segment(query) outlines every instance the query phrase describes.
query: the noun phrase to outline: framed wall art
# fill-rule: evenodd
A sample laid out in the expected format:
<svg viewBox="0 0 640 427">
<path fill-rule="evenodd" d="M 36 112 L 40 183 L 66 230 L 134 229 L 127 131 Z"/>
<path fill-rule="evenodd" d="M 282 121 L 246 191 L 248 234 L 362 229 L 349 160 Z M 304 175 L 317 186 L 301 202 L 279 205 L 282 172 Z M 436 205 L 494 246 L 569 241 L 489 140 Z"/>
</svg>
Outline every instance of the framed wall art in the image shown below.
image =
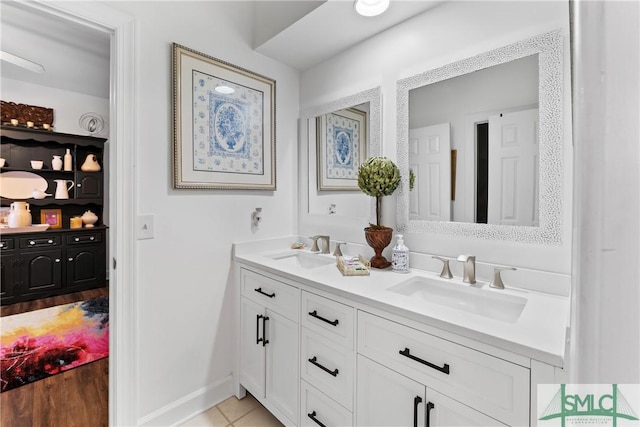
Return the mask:
<svg viewBox="0 0 640 427">
<path fill-rule="evenodd" d="M 357 183 L 358 173 L 358 168 L 366 157 L 367 119 L 367 112 L 353 108 L 349 108 L 319 116 L 316 118 L 317 134 L 318 163 L 317 167 L 318 175 L 317 179 L 319 191 L 328 191 L 359 190 Z"/>
<path fill-rule="evenodd" d="M 275 139 L 275 80 L 266 77 L 180 45 L 173 43 L 173 104 L 174 110 L 173 133 L 173 186 L 177 189 L 245 189 L 276 190 Z"/>
<path fill-rule="evenodd" d="M 53 229 L 58 228 L 62 228 L 62 209 L 42 209 L 40 215 L 41 213 L 41 224 L 47 224 Z"/>
</svg>

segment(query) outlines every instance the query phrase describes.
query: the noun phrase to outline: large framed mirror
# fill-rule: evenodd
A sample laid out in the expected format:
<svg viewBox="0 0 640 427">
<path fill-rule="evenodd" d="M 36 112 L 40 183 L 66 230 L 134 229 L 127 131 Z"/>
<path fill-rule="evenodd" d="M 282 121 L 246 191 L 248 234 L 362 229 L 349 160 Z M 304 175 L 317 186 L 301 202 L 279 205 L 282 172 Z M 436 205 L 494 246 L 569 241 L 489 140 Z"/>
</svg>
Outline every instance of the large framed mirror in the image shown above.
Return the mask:
<svg viewBox="0 0 640 427">
<path fill-rule="evenodd" d="M 543 244 L 560 244 L 562 236 L 562 148 L 563 100 L 562 36 L 560 31 L 554 31 L 465 59 L 399 81 L 397 85 L 398 138 L 397 142 L 398 164 L 403 178 L 398 192 L 397 229 L 405 233 L 435 233 L 495 240 L 505 240 Z"/>
<path fill-rule="evenodd" d="M 302 175 L 307 179 L 303 184 L 304 191 L 301 195 L 303 210 L 302 215 L 323 217 L 330 222 L 334 217 L 336 221 L 355 220 L 367 225 L 372 213 L 372 200 L 357 188 L 357 167 L 369 156 L 379 155 L 381 148 L 381 87 L 375 87 L 334 101 L 306 109 L 301 113 L 301 151 L 307 155 L 304 161 L 308 173 Z"/>
</svg>

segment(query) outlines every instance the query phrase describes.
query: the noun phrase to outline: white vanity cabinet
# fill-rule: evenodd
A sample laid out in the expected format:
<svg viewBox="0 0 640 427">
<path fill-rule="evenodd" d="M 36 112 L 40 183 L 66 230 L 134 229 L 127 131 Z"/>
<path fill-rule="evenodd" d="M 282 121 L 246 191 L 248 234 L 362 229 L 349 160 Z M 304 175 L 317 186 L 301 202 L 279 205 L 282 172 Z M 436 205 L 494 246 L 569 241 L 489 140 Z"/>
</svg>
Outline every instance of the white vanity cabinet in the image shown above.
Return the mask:
<svg viewBox="0 0 640 427">
<path fill-rule="evenodd" d="M 529 411 L 530 369 L 443 339 L 363 311 L 358 311 L 358 367 L 356 425 L 407 425 L 424 426 L 457 425 L 461 426 L 482 425 L 529 425 Z M 400 413 L 387 417 L 382 414 L 389 406 Z M 425 411 L 429 417 L 422 418 Z"/>
<path fill-rule="evenodd" d="M 302 290 L 301 331 L 301 424 L 320 426 L 348 426 L 353 425 L 352 413 L 354 401 L 355 363 L 354 336 L 355 331 L 355 308 L 328 298 Z"/>
<path fill-rule="evenodd" d="M 358 375 L 356 424 L 364 426 L 379 426 L 383 427 L 400 426 L 425 426 L 429 427 L 442 426 L 488 427 L 505 425 L 485 415 L 426 386 L 363 356 L 358 355 Z"/>
<path fill-rule="evenodd" d="M 536 384 L 562 382 L 561 369 L 504 347 L 494 346 L 478 337 L 469 337 L 415 318 L 394 306 L 384 307 L 358 295 L 351 298 L 347 290 L 351 282 L 335 277 L 332 282 L 319 278 L 316 285 L 310 278 L 272 268 L 262 269 L 255 263 L 239 263 L 238 271 L 240 282 L 240 333 L 239 384 L 251 393 L 284 424 L 320 427 L 345 426 L 536 426 Z M 369 284 L 362 280 L 352 283 Z"/>
<path fill-rule="evenodd" d="M 272 412 L 279 412 L 280 418 L 284 416 L 289 420 L 288 424 L 296 425 L 298 420 L 299 372 L 298 366 L 299 342 L 299 289 L 281 282 L 245 269 L 240 269 L 241 288 L 240 317 L 240 383 L 257 398 L 263 401 Z"/>
</svg>

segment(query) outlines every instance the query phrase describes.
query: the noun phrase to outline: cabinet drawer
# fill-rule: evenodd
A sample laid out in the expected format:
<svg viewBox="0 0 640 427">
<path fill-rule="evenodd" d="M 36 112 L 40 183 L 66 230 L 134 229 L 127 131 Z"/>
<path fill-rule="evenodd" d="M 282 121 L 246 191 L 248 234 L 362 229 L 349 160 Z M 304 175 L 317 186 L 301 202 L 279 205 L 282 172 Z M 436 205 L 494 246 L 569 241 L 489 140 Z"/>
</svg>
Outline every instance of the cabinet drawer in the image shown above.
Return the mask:
<svg viewBox="0 0 640 427">
<path fill-rule="evenodd" d="M 317 427 L 321 425 L 328 427 L 349 426 L 353 426 L 353 418 L 352 413 L 304 381 L 301 381 L 301 413 L 300 426 Z"/>
<path fill-rule="evenodd" d="M 13 238 L 8 238 L 2 237 L 0 240 L 0 250 L 4 251 L 13 250 L 15 247 Z"/>
<path fill-rule="evenodd" d="M 299 289 L 281 282 L 245 269 L 241 269 L 241 291 L 242 295 L 279 313 L 298 323 Z"/>
<path fill-rule="evenodd" d="M 355 358 L 353 350 L 337 345 L 330 340 L 303 328 L 302 333 L 301 372 L 302 378 L 351 411 L 353 404 L 353 382 L 355 366 Z"/>
<path fill-rule="evenodd" d="M 62 239 L 60 235 L 52 235 L 50 236 L 46 236 L 30 237 L 20 238 L 20 248 L 38 248 L 45 247 L 60 246 L 62 243 Z"/>
<path fill-rule="evenodd" d="M 511 425 L 529 425 L 529 369 L 431 335 L 368 313 L 358 311 L 358 352 L 434 389 L 479 411 Z"/>
<path fill-rule="evenodd" d="M 91 233 L 77 233 L 67 235 L 66 241 L 68 245 L 82 244 L 93 243 L 97 243 L 102 241 L 102 232 L 93 232 Z"/>
<path fill-rule="evenodd" d="M 350 349 L 354 349 L 354 336 L 355 310 L 351 307 L 323 297 L 304 291 L 302 293 L 302 325 Z"/>
</svg>

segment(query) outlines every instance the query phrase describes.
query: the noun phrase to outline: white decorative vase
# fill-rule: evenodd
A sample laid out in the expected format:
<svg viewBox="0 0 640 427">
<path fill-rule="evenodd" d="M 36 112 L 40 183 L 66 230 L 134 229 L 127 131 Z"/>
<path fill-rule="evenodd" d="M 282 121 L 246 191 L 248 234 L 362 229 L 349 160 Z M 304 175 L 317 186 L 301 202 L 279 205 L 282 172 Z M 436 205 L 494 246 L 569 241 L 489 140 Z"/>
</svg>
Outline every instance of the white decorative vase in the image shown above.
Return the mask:
<svg viewBox="0 0 640 427">
<path fill-rule="evenodd" d="M 98 218 L 96 214 L 89 210 L 82 215 L 82 220 L 85 225 L 86 228 L 90 228 L 95 226 L 93 225 L 97 222 Z"/>
<path fill-rule="evenodd" d="M 10 212 L 8 216 L 8 225 L 10 228 L 27 227 L 32 225 L 32 218 L 29 207 L 29 203 L 25 202 L 13 202 L 10 206 Z"/>
<path fill-rule="evenodd" d="M 61 156 L 57 155 L 54 155 L 52 161 L 52 169 L 56 171 L 58 171 L 62 170 L 63 165 L 63 161 Z"/>
</svg>

